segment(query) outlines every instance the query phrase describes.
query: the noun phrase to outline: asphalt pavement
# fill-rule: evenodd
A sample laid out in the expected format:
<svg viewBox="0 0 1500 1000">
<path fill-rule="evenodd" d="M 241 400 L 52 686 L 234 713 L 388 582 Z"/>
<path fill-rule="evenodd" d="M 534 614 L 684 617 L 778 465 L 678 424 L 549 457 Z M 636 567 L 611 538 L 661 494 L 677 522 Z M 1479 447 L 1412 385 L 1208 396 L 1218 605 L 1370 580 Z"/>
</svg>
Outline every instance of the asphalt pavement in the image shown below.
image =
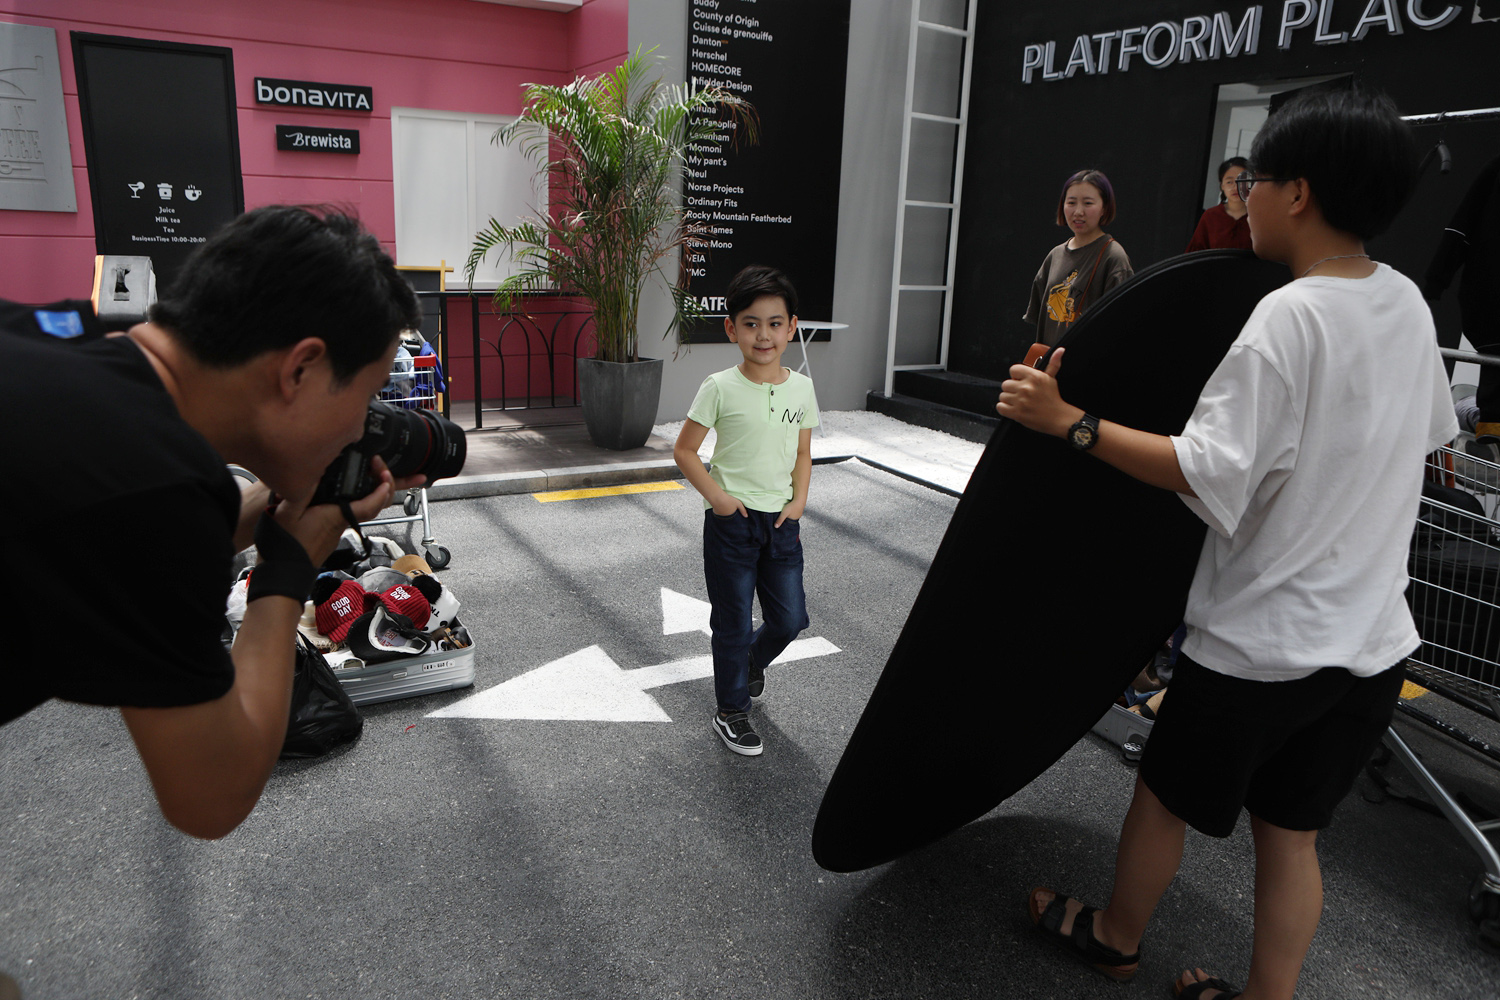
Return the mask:
<svg viewBox="0 0 1500 1000">
<path fill-rule="evenodd" d="M 767 745 L 760 758 L 733 756 L 711 731 L 712 681 L 700 671 L 708 647 L 700 550 L 702 506 L 689 488 L 544 502 L 529 493 L 435 502 L 433 530 L 454 555 L 442 578 L 458 596 L 477 647 L 475 687 L 367 707 L 361 740 L 322 759 L 280 764 L 254 814 L 222 842 L 195 842 L 165 826 L 117 712 L 52 702 L 0 730 L 0 966 L 33 998 L 754 998 L 761 999 L 1162 997 L 1179 969 L 1196 964 L 1241 981 L 1249 961 L 1253 863 L 1247 822 L 1225 842 L 1191 835 L 1183 867 L 1145 941 L 1143 970 L 1131 984 L 1112 984 L 1038 939 L 1023 911 L 1027 890 L 1045 883 L 1102 903 L 1135 773 L 1115 747 L 1089 735 L 1048 772 L 993 812 L 934 846 L 871 871 L 838 876 L 818 869 L 809 852 L 810 829 L 823 790 L 902 625 L 957 501 L 856 459 L 816 466 L 803 531 L 810 619 L 798 660 L 773 665 L 753 717 Z M 1327 910 L 1304 972 L 1302 997 L 1500 997 L 1500 959 L 1478 949 L 1462 907 L 1479 862 L 1444 820 L 1380 795 L 1365 778 L 1321 840 Z M 1472 798 L 1500 812 L 1495 775 L 1403 723 L 1414 748 Z M 998 637 L 994 666 L 1016 676 L 1009 703 L 977 706 L 954 724 L 984 726 L 1004 740 L 1008 720 L 1048 711 L 1027 698 L 1027 675 L 1050 665 L 1008 662 Z M 392 536 L 409 546 L 416 540 L 403 525 Z"/>
</svg>

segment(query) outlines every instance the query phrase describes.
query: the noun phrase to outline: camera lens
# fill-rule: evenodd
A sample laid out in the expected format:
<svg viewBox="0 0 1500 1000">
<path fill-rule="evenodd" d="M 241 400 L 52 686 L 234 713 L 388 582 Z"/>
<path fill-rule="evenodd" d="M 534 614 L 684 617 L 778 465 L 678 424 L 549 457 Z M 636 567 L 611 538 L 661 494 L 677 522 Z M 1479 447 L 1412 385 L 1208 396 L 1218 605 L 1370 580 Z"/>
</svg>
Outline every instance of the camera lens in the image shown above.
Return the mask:
<svg viewBox="0 0 1500 1000">
<path fill-rule="evenodd" d="M 377 482 L 369 475 L 369 461 L 374 454 L 382 457 L 396 479 L 418 474 L 426 476 L 425 486 L 460 473 L 466 459 L 466 439 L 464 429 L 431 411 L 399 409 L 379 400 L 370 403 L 366 416 L 364 437 L 348 446 L 325 471 L 312 499 L 313 504 L 359 499 L 373 490 Z"/>
<path fill-rule="evenodd" d="M 419 474 L 425 475 L 429 486 L 438 479 L 458 475 L 466 460 L 466 438 L 463 428 L 432 411 L 398 409 L 380 401 L 372 401 L 367 419 L 365 451 L 380 454 L 396 478 Z"/>
</svg>

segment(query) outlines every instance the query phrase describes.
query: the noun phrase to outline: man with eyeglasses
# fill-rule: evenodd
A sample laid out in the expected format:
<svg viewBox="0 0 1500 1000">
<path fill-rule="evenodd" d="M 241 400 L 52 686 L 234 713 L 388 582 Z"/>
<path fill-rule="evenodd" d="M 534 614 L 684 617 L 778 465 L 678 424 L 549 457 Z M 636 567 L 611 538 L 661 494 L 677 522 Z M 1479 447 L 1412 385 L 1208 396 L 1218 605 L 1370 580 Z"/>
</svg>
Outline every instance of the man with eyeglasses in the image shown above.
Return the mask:
<svg viewBox="0 0 1500 1000">
<path fill-rule="evenodd" d="M 1076 445 L 1142 481 L 1174 491 L 1209 526 L 1185 612 L 1189 633 L 1147 747 L 1121 836 L 1113 894 L 1102 911 L 1045 888 L 1031 893 L 1031 915 L 1042 931 L 1113 979 L 1134 976 L 1148 919 L 1180 866 L 1188 824 L 1213 837 L 1228 837 L 1242 808 L 1249 810 L 1256 854 L 1254 943 L 1247 985 L 1242 992 L 1198 969 L 1183 972 L 1172 988 L 1185 1000 L 1290 999 L 1322 912 L 1322 890 L 1315 843 L 1387 727 L 1402 684 L 1404 661 L 1420 644 L 1405 598 L 1407 541 L 1418 508 L 1424 456 L 1458 432 L 1430 313 L 1414 283 L 1366 254 L 1364 242 L 1388 228 L 1416 182 L 1415 140 L 1389 100 L 1350 90 L 1303 93 L 1273 115 L 1255 139 L 1250 170 L 1237 177 L 1257 256 L 1287 264 L 1294 280 L 1263 298 L 1205 388 L 1181 435 L 1155 435 L 1094 418 L 1061 399 L 1055 379 L 1064 351 L 1056 351 L 1046 372 L 1015 366 L 996 410 L 1034 430 L 1063 437 L 1088 426 Z"/>
</svg>

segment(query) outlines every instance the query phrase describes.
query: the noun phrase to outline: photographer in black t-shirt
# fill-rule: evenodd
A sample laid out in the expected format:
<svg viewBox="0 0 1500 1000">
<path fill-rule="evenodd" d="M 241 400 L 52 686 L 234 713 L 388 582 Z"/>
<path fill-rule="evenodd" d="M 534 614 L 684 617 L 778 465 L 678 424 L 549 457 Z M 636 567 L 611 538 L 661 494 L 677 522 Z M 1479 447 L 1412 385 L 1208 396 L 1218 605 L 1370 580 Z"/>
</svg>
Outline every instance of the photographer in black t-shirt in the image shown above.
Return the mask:
<svg viewBox="0 0 1500 1000">
<path fill-rule="evenodd" d="M 400 332 L 419 321 L 416 298 L 377 241 L 351 218 L 325 210 L 272 206 L 246 213 L 194 252 L 147 321 L 120 335 L 79 344 L 7 337 L 9 363 L 37 375 L 0 395 L 0 424 L 9 436 L 7 466 L 37 486 L 35 537 L 50 550 L 33 592 L 47 600 L 60 641 L 34 657 L 9 656 L 0 667 L 0 724 L 52 698 L 119 707 L 168 821 L 191 835 L 214 839 L 232 831 L 253 810 L 278 756 L 288 720 L 296 624 L 313 577 L 347 525 L 338 507 L 306 506 L 323 471 L 344 447 L 362 437 L 368 402 L 387 381 Z M 250 578 L 247 610 L 231 651 L 220 644 L 231 558 L 254 540 L 260 560 Z M 373 517 L 399 489 L 422 480 L 396 482 L 377 458 L 380 486 L 350 509 L 360 521 Z M 225 465 L 241 464 L 262 481 L 240 494 Z M 142 557 L 119 565 L 123 539 Z"/>
</svg>

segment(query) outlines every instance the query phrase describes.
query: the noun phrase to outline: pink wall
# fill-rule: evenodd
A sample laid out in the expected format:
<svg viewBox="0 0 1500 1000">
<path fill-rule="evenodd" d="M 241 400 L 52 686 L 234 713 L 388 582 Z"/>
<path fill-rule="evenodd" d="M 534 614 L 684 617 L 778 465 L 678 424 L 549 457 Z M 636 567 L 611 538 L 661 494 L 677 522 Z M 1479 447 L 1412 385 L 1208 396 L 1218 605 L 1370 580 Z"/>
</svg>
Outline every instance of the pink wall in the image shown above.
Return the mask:
<svg viewBox="0 0 1500 1000">
<path fill-rule="evenodd" d="M 627 54 L 628 0 L 588 0 L 578 11 L 554 12 L 463 0 L 169 0 L 0 0 L 0 20 L 52 27 L 57 33 L 79 212 L 75 213 L 0 211 L 0 297 L 33 302 L 88 296 L 95 250 L 94 229 L 69 30 L 231 47 L 233 51 L 245 205 L 328 202 L 352 206 L 393 255 L 395 238 L 390 117 L 391 106 L 512 115 L 519 110 L 522 82 L 561 83 L 611 67 Z M 267 110 L 254 102 L 253 79 L 258 76 L 373 86 L 374 114 L 282 108 Z M 277 122 L 360 129 L 361 152 L 357 156 L 276 151 L 273 127 Z"/>
</svg>

